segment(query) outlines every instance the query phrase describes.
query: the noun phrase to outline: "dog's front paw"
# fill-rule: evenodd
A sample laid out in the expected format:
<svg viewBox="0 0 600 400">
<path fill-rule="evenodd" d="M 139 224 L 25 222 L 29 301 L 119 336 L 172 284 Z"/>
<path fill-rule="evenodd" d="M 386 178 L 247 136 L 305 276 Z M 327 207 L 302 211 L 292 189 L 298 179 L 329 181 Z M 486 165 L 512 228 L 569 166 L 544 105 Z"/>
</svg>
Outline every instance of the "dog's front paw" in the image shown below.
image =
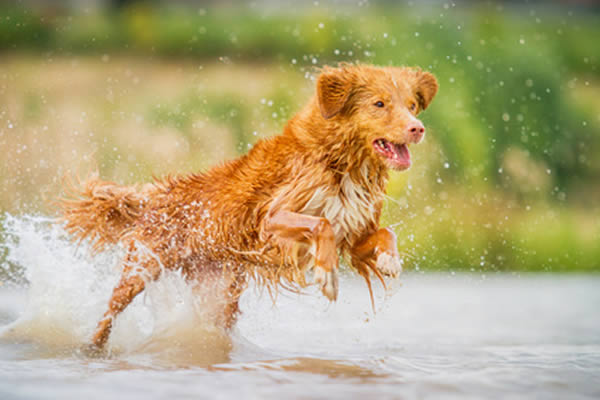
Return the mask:
<svg viewBox="0 0 600 400">
<path fill-rule="evenodd" d="M 330 301 L 334 301 L 337 299 L 338 291 L 338 277 L 337 268 L 332 268 L 330 272 L 321 267 L 317 266 L 314 269 L 314 282 L 320 287 L 322 292 Z"/>
<path fill-rule="evenodd" d="M 395 278 L 399 276 L 402 271 L 402 267 L 403 261 L 400 257 L 389 254 L 384 252 L 380 254 L 377 258 L 376 266 L 377 270 L 383 274 L 383 275 L 388 276 Z"/>
</svg>

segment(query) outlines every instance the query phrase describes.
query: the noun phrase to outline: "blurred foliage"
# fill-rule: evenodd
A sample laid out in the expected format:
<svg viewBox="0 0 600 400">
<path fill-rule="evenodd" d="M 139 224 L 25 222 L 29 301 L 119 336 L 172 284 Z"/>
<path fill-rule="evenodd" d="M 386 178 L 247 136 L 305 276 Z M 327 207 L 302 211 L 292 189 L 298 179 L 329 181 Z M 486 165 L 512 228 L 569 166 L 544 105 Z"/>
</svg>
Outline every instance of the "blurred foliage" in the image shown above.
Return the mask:
<svg viewBox="0 0 600 400">
<path fill-rule="evenodd" d="M 311 76 L 316 66 L 354 60 L 382 65 L 416 65 L 435 73 L 442 87 L 432 107 L 422 115 L 430 133 L 425 167 L 393 178 L 389 188 L 391 197 L 406 199 L 389 203 L 383 219 L 397 226 L 401 244 L 414 255 L 413 265 L 428 268 L 474 268 L 478 270 L 600 270 L 600 223 L 597 198 L 600 187 L 600 47 L 593 38 L 600 37 L 599 17 L 533 6 L 507 9 L 493 2 L 467 7 L 439 4 L 429 7 L 371 7 L 362 11 L 343 9 L 335 12 L 326 6 L 305 9 L 300 15 L 280 14 L 252 9 L 159 7 L 144 2 L 104 14 L 51 15 L 0 5 L 0 51 L 9 54 L 43 51 L 44 57 L 92 55 L 104 58 L 126 55 L 156 62 L 179 60 L 247 66 L 268 65 L 269 70 L 284 69 Z M 263 120 L 282 125 L 306 98 L 296 96 L 300 82 L 272 88 L 258 108 L 256 100 L 233 90 L 214 87 L 209 90 L 183 89 L 172 99 L 146 105 L 141 114 L 154 126 L 177 130 L 190 150 L 198 149 L 197 136 L 206 122 L 230 131 L 232 152 L 241 153 L 265 130 Z M 30 120 L 39 119 L 45 105 L 31 92 L 24 100 L 25 117 Z M 132 163 L 137 177 L 146 175 L 151 160 Z M 103 165 L 117 165 L 114 152 L 99 153 Z M 107 120 L 118 111 L 107 108 Z M 416 188 L 409 197 L 405 192 L 407 186 Z"/>
<path fill-rule="evenodd" d="M 600 161 L 595 155 L 600 147 L 598 109 L 600 100 L 590 107 L 575 107 L 565 99 L 567 92 L 582 85 L 577 79 L 580 74 L 590 76 L 598 86 L 600 48 L 591 38 L 600 36 L 599 19 L 580 15 L 565 17 L 533 10 L 519 14 L 490 5 L 469 11 L 439 7 L 437 11 L 411 8 L 373 9 L 362 15 L 343 13 L 332 16 L 317 11 L 299 16 L 283 15 L 264 15 L 246 10 L 159 8 L 140 3 L 116 13 L 45 17 L 20 9 L 3 9 L 0 24 L 0 49 L 43 49 L 64 54 L 92 52 L 149 54 L 164 57 L 220 58 L 226 62 L 292 62 L 305 65 L 332 63 L 343 60 L 360 60 L 377 64 L 418 65 L 435 72 L 440 79 L 442 88 L 440 99 L 428 118 L 433 126 L 448 127 L 439 136 L 445 154 L 454 166 L 453 177 L 470 181 L 472 177 L 487 176 L 499 183 L 502 177 L 494 172 L 502 169 L 506 151 L 515 145 L 553 172 L 560 193 L 573 175 L 593 177 L 600 176 Z M 235 119 L 239 139 L 243 141 L 242 108 L 230 105 L 238 110 Z"/>
</svg>

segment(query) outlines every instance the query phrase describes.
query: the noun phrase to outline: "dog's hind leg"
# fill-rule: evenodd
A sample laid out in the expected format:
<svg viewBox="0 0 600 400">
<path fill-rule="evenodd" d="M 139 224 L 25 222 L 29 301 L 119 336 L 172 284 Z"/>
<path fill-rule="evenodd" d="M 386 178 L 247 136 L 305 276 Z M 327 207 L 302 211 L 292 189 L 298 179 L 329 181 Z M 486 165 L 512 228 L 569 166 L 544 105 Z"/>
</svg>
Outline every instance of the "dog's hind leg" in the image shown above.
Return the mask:
<svg viewBox="0 0 600 400">
<path fill-rule="evenodd" d="M 247 284 L 246 276 L 240 271 L 234 271 L 229 284 L 226 290 L 226 305 L 224 311 L 224 322 L 223 324 L 226 329 L 231 329 L 240 313 L 239 304 L 239 299 Z"/>
<path fill-rule="evenodd" d="M 218 304 L 218 311 L 215 315 L 215 321 L 218 326 L 227 330 L 231 329 L 234 325 L 240 313 L 239 302 L 242 292 L 246 289 L 248 281 L 246 272 L 247 266 L 242 264 L 235 266 L 231 266 L 223 267 L 219 262 L 205 262 L 202 268 L 190 269 L 185 271 L 188 282 L 195 282 L 195 287 L 198 291 L 196 296 L 205 296 L 209 291 Z"/>
<path fill-rule="evenodd" d="M 137 272 L 138 265 L 128 256 L 125 263 L 120 281 L 114 289 L 107 310 L 98 324 L 92 340 L 93 345 L 100 350 L 105 345 L 111 331 L 114 318 L 128 306 L 138 294 L 144 290 L 147 279 L 156 280 L 160 274 L 160 266 L 156 260 L 152 259 L 141 263 L 141 270 Z"/>
<path fill-rule="evenodd" d="M 338 280 L 337 273 L 339 261 L 337 251 L 334 232 L 330 222 L 325 218 L 312 216 L 286 211 L 279 211 L 267 217 L 264 227 L 264 232 L 265 236 L 274 236 L 279 239 L 296 241 L 306 243 L 314 247 L 315 282 L 321 286 L 322 293 L 330 300 L 336 300 L 338 292 Z"/>
</svg>

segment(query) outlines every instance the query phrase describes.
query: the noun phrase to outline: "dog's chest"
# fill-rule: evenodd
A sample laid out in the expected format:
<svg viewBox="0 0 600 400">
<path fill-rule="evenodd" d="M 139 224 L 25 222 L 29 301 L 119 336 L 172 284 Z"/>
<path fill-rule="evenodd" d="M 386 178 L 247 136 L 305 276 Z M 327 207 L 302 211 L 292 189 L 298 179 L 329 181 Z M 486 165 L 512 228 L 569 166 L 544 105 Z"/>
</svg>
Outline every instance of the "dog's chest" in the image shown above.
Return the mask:
<svg viewBox="0 0 600 400">
<path fill-rule="evenodd" d="M 332 225 L 335 235 L 337 245 L 349 236 L 358 236 L 366 228 L 375 222 L 376 216 L 376 204 L 381 200 L 381 193 L 368 189 L 365 185 L 353 181 L 349 175 L 345 175 L 337 186 L 324 186 L 317 188 L 313 195 L 301 211 L 304 214 L 325 217 Z"/>
</svg>

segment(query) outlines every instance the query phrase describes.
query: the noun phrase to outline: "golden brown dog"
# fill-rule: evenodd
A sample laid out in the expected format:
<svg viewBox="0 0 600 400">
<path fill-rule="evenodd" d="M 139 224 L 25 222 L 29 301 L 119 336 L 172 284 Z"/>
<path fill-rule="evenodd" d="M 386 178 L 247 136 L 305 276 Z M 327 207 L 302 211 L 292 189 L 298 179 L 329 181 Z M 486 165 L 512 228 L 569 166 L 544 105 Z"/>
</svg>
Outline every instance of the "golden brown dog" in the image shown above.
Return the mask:
<svg viewBox="0 0 600 400">
<path fill-rule="evenodd" d="M 269 285 L 306 285 L 305 274 L 308 269 L 314 269 L 314 280 L 328 299 L 336 300 L 338 291 L 337 277 L 339 254 L 348 258 L 352 266 L 366 281 L 372 298 L 370 277 L 372 272 L 383 282 L 383 275 L 397 275 L 402 269 L 392 230 L 379 228 L 379 221 L 389 169 L 404 170 L 412 165 L 408 145 L 420 142 L 424 135 L 424 126 L 416 117 L 419 112 L 427 108 L 437 91 L 439 85 L 433 75 L 418 69 L 407 68 L 342 65 L 338 68 L 325 67 L 318 77 L 316 95 L 309 104 L 288 122 L 283 134 L 257 142 L 248 154 L 203 173 L 162 179 L 138 189 L 91 178 L 71 199 L 62 202 L 66 228 L 76 239 L 88 238 L 98 250 L 106 245 L 121 242 L 128 250 L 124 260 L 122 278 L 114 290 L 106 313 L 98 325 L 93 340 L 95 346 L 102 347 L 108 339 L 113 320 L 144 288 L 148 280 L 158 278 L 162 268 L 179 269 L 190 279 L 201 279 L 218 274 L 225 285 L 226 304 L 220 322 L 226 329 L 233 324 L 238 313 L 239 296 L 252 276 Z"/>
</svg>

